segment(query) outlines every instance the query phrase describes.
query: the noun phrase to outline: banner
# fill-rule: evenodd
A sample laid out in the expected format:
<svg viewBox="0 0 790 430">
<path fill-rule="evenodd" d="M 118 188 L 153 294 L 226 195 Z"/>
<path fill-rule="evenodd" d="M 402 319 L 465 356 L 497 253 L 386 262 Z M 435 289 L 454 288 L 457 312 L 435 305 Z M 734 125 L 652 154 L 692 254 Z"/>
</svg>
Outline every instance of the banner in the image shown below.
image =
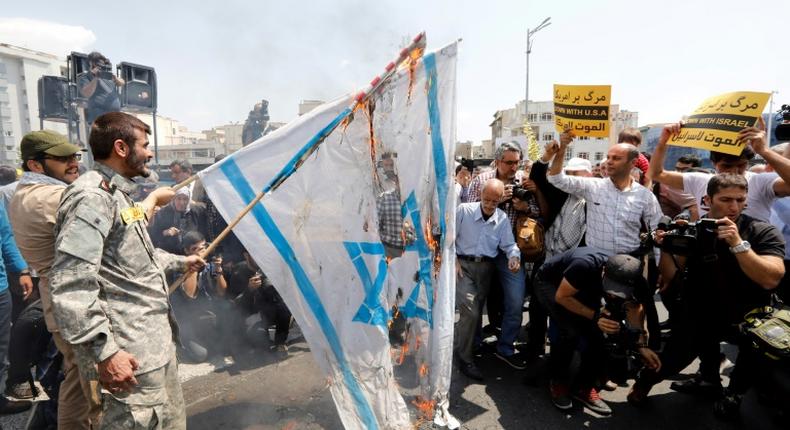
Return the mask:
<svg viewBox="0 0 790 430">
<path fill-rule="evenodd" d="M 388 77 L 366 102 L 357 105 L 350 95 L 321 106 L 199 173 L 210 198 L 229 223 L 263 190 L 269 190 L 283 171 L 294 172 L 261 200 L 233 231 L 277 289 L 298 323 L 319 366 L 326 376 L 341 419 L 347 429 L 410 429 L 415 426 L 393 375 L 393 352 L 414 357 L 420 396 L 408 400 L 422 411 L 436 412 L 434 423 L 453 423 L 447 412 L 452 363 L 455 283 L 454 228 L 455 195 L 452 191 L 456 118 L 456 44 L 416 58 Z M 403 348 L 392 351 L 388 333 L 395 311 L 407 319 L 409 329 Z"/>
<path fill-rule="evenodd" d="M 732 92 L 706 99 L 687 119 L 681 128 L 680 133 L 671 137 L 668 143 L 675 146 L 688 147 L 720 152 L 735 155 L 740 155 L 743 149 L 744 142 L 738 141 L 737 135 L 744 128 L 756 125 L 770 97 L 770 93 L 750 92 Z"/>
<path fill-rule="evenodd" d="M 566 129 L 570 129 L 578 136 L 601 137 L 609 137 L 610 125 L 610 115 L 611 85 L 564 85 L 554 84 L 554 109 L 556 130 L 562 132 Z"/>
</svg>

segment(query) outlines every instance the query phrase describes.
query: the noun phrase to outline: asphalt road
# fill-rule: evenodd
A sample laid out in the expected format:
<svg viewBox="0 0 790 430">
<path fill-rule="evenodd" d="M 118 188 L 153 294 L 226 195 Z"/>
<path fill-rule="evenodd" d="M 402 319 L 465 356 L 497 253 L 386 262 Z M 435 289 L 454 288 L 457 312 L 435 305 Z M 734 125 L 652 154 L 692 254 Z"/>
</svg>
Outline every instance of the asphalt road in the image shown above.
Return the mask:
<svg viewBox="0 0 790 430">
<path fill-rule="evenodd" d="M 626 403 L 627 387 L 601 394 L 615 412 L 609 417 L 601 417 L 576 405 L 568 414 L 555 409 L 549 399 L 546 386 L 545 365 L 539 364 L 524 371 L 514 371 L 489 353 L 480 356 L 479 363 L 486 377 L 482 384 L 471 380 L 453 370 L 450 411 L 463 423 L 463 429 L 579 429 L 591 428 L 655 430 L 674 429 L 775 429 L 790 428 L 776 423 L 774 412 L 758 403 L 751 391 L 744 401 L 741 421 L 734 423 L 722 423 L 712 415 L 712 401 L 672 392 L 667 381 L 654 388 L 647 406 L 637 409 Z M 295 338 L 288 357 L 283 359 L 260 350 L 237 362 L 235 366 L 224 368 L 220 365 L 180 365 L 188 417 L 188 429 L 300 430 L 341 429 L 341 424 L 325 382 L 304 341 Z M 414 363 L 408 358 L 395 372 L 407 403 L 411 405 L 416 387 Z M 27 414 L 13 416 L 0 418 L 3 429 L 21 429 Z M 687 377 L 697 369 L 695 363 L 683 372 Z M 418 428 L 431 428 L 430 423 L 422 423 Z M 732 350 L 725 349 L 732 361 Z"/>
</svg>

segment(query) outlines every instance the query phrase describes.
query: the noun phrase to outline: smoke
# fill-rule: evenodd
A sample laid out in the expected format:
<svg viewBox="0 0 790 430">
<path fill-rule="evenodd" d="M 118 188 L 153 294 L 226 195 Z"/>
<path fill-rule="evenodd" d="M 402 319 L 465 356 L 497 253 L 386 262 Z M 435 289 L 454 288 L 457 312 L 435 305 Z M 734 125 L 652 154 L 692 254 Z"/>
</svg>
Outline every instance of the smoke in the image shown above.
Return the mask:
<svg viewBox="0 0 790 430">
<path fill-rule="evenodd" d="M 86 51 L 96 40 L 96 35 L 90 30 L 84 27 L 61 24 L 47 21 L 24 18 L 0 18 L 0 42 L 65 57 L 70 51 Z"/>
</svg>

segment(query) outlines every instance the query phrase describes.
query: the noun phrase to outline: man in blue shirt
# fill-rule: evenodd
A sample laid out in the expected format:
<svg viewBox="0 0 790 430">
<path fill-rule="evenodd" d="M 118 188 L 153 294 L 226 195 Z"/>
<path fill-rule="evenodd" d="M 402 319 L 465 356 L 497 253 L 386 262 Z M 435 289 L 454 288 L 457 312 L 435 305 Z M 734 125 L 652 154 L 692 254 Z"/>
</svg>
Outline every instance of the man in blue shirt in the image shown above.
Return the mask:
<svg viewBox="0 0 790 430">
<path fill-rule="evenodd" d="M 0 393 L 5 391 L 5 374 L 7 366 L 7 359 L 11 328 L 12 301 L 8 287 L 8 280 L 6 272 L 6 268 L 15 273 L 19 273 L 19 284 L 23 289 L 25 299 L 29 296 L 33 289 L 33 282 L 27 264 L 19 253 L 9 221 L 4 208 L 0 208 L 0 246 L 1 250 L 0 257 Z M 0 414 L 6 414 L 19 412 L 30 407 L 30 402 L 11 402 L 0 394 Z"/>
<path fill-rule="evenodd" d="M 497 207 L 504 194 L 505 190 L 503 182 L 497 179 L 489 179 L 484 185 L 479 202 L 460 204 L 456 211 L 456 235 L 457 271 L 456 302 L 460 315 L 456 328 L 456 350 L 461 372 L 473 379 L 482 380 L 483 376 L 473 361 L 474 341 L 481 314 L 481 308 L 488 294 L 491 278 L 495 273 L 494 261 L 499 249 L 508 256 L 508 267 L 513 273 L 520 269 L 520 253 L 513 236 L 510 223 L 505 212 Z"/>
</svg>

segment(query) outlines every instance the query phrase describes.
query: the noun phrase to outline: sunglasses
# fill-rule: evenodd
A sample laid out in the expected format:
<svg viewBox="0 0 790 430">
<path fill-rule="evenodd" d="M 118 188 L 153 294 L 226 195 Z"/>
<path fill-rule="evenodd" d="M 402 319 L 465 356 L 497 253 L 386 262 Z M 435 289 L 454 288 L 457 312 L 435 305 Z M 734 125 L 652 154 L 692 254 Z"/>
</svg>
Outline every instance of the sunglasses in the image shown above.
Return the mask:
<svg viewBox="0 0 790 430">
<path fill-rule="evenodd" d="M 76 153 L 69 156 L 56 156 L 46 155 L 40 158 L 41 160 L 46 159 L 54 160 L 63 163 L 67 163 L 73 161 L 80 161 L 82 157 L 82 153 Z"/>
</svg>

